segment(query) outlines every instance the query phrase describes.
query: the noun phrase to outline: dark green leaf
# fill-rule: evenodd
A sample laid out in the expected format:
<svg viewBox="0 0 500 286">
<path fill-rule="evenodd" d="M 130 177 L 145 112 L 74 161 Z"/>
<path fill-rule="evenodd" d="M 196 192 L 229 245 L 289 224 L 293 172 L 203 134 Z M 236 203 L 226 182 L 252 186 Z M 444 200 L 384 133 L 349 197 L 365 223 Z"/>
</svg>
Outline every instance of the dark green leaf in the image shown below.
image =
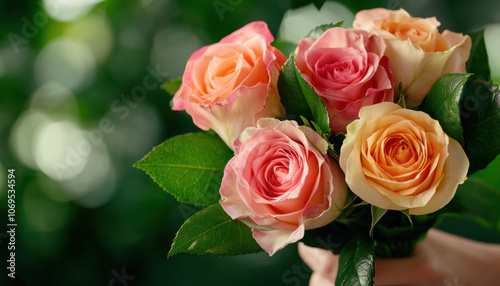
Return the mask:
<svg viewBox="0 0 500 286">
<path fill-rule="evenodd" d="M 373 230 L 375 226 L 379 221 L 386 213 L 389 210 L 385 209 L 379 208 L 373 205 L 371 207 L 372 220 L 370 232 L 369 233 L 371 238 L 373 235 Z"/>
<path fill-rule="evenodd" d="M 162 84 L 161 88 L 171 95 L 172 96 L 175 94 L 180 87 L 182 83 L 182 78 L 180 77 L 178 78 L 172 79 L 169 81 Z"/>
<path fill-rule="evenodd" d="M 295 68 L 295 72 L 302 92 L 307 103 L 312 113 L 313 121 L 316 122 L 323 132 L 329 136 L 330 132 L 329 121 L 329 117 L 328 112 L 322 100 L 316 93 L 312 87 L 305 79 L 302 75 L 299 70 L 296 66 L 294 60 L 293 64 Z"/>
<path fill-rule="evenodd" d="M 262 249 L 256 242 L 252 235 L 251 229 L 243 223 L 232 219 L 224 210 L 220 204 L 214 204 L 200 211 L 185 221 L 179 230 L 175 238 L 170 251 L 168 257 L 178 253 L 212 254 L 213 255 L 240 255 L 260 252 Z"/>
<path fill-rule="evenodd" d="M 439 121 L 440 124 L 444 131 L 451 137 L 459 142 L 463 147 L 465 143 L 463 135 L 463 131 L 461 122 L 460 105 L 460 101 L 462 97 L 463 90 L 466 83 L 471 74 L 445 74 L 439 78 L 433 85 L 429 93 L 419 108 L 419 110 L 426 112 L 433 118 Z"/>
<path fill-rule="evenodd" d="M 466 69 L 468 73 L 475 73 L 476 77 L 486 81 L 490 81 L 490 71 L 487 52 L 485 43 L 484 38 L 484 28 L 482 30 L 469 34 L 472 40 L 472 46 L 470 56 L 466 64 Z"/>
<path fill-rule="evenodd" d="M 308 120 L 313 121 L 319 126 L 323 134 L 330 136 L 329 119 L 328 112 L 324 104 L 314 90 L 304 78 L 296 66 L 294 55 L 292 54 L 281 70 L 278 81 L 278 87 L 281 99 L 282 102 L 286 110 L 288 119 L 297 120 L 302 116 Z"/>
<path fill-rule="evenodd" d="M 333 144 L 335 152 L 339 155 L 340 155 L 340 151 L 343 144 L 343 142 L 346 137 L 346 135 L 342 133 L 339 133 L 334 136 L 332 136 L 331 143 Z"/>
<path fill-rule="evenodd" d="M 461 104 L 461 109 L 462 123 L 465 141 L 465 151 L 470 161 L 469 174 L 470 175 L 477 171 L 485 168 L 500 152 L 500 91 L 498 86 L 494 86 L 489 83 L 478 80 L 472 77 L 465 87 Z"/>
<path fill-rule="evenodd" d="M 219 137 L 200 132 L 196 133 L 177 136 L 169 139 L 160 145 L 156 147 L 144 158 L 133 166 L 144 171 L 151 176 L 156 183 L 166 191 L 175 196 L 177 200 L 183 203 L 205 206 L 218 202 L 220 198 L 219 191 L 224 169 L 226 164 L 234 154 Z"/>
<path fill-rule="evenodd" d="M 339 259 L 339 265 L 337 277 L 335 283 L 336 286 L 364 286 L 373 285 L 373 279 L 375 272 L 374 266 L 375 260 L 375 256 L 372 241 L 367 238 L 361 238 L 356 236 L 347 243 L 341 251 Z"/>
<path fill-rule="evenodd" d="M 312 247 L 320 248 L 329 250 L 338 255 L 342 249 L 349 241 L 351 237 L 356 234 L 350 229 L 348 225 L 338 223 L 335 221 L 323 227 L 305 231 L 304 237 L 300 240 L 305 244 Z"/>
<path fill-rule="evenodd" d="M 408 209 L 404 210 L 400 210 L 400 212 L 404 214 L 407 218 L 410 224 L 411 229 L 413 229 L 413 221 Z"/>
<path fill-rule="evenodd" d="M 344 23 L 344 21 L 339 21 L 341 22 L 326 24 L 321 25 L 317 27 L 316 27 L 308 33 L 307 37 L 311 37 L 316 38 L 320 37 L 324 32 L 331 28 L 338 27 L 342 27 Z"/>
<path fill-rule="evenodd" d="M 281 100 L 286 110 L 287 116 L 288 119 L 299 120 L 301 115 L 308 120 L 312 120 L 313 116 L 306 100 L 301 90 L 299 82 L 295 73 L 295 59 L 291 56 L 286 62 L 281 69 L 278 81 L 278 88 Z"/>
<path fill-rule="evenodd" d="M 279 50 L 286 56 L 288 57 L 289 56 L 294 52 L 297 46 L 298 45 L 284 40 L 278 39 L 277 39 L 271 44 Z"/>
<path fill-rule="evenodd" d="M 405 213 L 400 211 L 389 210 L 387 214 L 381 218 L 379 222 L 375 226 L 373 230 L 373 238 L 375 241 L 375 249 L 377 256 L 384 257 L 405 257 L 411 254 L 416 243 L 420 240 L 424 238 L 428 230 L 433 227 L 439 214 L 435 213 L 428 215 L 422 215 L 412 216 L 412 223 L 409 222 Z"/>
</svg>

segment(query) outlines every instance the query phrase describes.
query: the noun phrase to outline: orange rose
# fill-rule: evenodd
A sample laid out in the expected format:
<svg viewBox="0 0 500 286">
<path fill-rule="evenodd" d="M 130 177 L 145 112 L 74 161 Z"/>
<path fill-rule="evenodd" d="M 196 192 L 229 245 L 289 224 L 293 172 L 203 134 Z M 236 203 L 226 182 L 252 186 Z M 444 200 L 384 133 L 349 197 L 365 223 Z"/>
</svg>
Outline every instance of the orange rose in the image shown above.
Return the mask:
<svg viewBox="0 0 500 286">
<path fill-rule="evenodd" d="M 469 165 L 468 158 L 458 142 L 446 135 L 437 121 L 424 112 L 405 109 L 393 103 L 382 103 L 361 108 L 359 118 L 347 126 L 347 134 L 342 147 L 339 162 L 341 167 L 345 173 L 347 183 L 351 190 L 362 199 L 375 206 L 386 209 L 399 210 L 409 209 L 410 214 L 425 214 L 433 212 L 445 206 L 453 197 L 458 185 L 465 181 Z"/>
<path fill-rule="evenodd" d="M 441 24 L 435 17 L 427 18 L 421 18 L 413 17 L 402 9 L 395 11 L 379 8 L 361 11 L 356 14 L 353 26 L 383 37 L 387 45 L 385 54 L 389 59 L 390 67 L 393 73 L 396 88 L 402 82 L 403 92 L 407 98 L 406 103 L 410 109 L 421 104 L 434 82 L 442 75 L 448 73 L 466 73 L 465 64 L 469 57 L 471 46 L 471 40 L 469 36 L 445 30 L 441 35 L 437 28 Z"/>
<path fill-rule="evenodd" d="M 260 118 L 269 117 L 283 117 L 285 113 L 277 89 L 277 82 L 280 68 L 286 62 L 286 56 L 270 44 L 274 39 L 265 22 L 256 21 L 249 24 L 227 36 L 217 43 L 202 48 L 194 53 L 187 62 L 185 71 L 182 78 L 182 84 L 173 99 L 173 110 L 184 110 L 192 116 L 194 124 L 204 130 L 213 129 L 225 142 L 231 148 L 234 139 L 238 137 L 245 128 L 254 126 Z"/>
</svg>

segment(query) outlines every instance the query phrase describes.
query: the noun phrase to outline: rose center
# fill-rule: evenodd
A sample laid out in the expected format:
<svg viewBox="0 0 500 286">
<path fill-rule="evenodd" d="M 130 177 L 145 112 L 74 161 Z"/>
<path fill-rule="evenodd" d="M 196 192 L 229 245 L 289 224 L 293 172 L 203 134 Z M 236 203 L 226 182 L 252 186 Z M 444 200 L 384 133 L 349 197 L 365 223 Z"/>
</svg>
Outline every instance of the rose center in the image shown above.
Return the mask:
<svg viewBox="0 0 500 286">
<path fill-rule="evenodd" d="M 413 152 L 411 148 L 408 143 L 404 139 L 400 138 L 394 138 L 390 140 L 386 146 L 386 154 L 395 161 L 400 164 L 404 164 L 410 160 L 413 156 Z"/>
</svg>

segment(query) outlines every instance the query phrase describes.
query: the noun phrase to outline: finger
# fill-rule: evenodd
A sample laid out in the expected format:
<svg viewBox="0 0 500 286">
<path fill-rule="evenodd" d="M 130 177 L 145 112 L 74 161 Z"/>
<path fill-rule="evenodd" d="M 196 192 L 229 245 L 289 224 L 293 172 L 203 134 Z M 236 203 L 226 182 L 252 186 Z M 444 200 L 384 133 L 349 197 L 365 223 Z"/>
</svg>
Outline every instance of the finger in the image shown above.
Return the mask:
<svg viewBox="0 0 500 286">
<path fill-rule="evenodd" d="M 337 274 L 338 266 L 338 255 L 333 254 L 331 251 L 319 248 L 311 247 L 299 242 L 298 248 L 298 252 L 302 259 L 313 271 L 313 273 L 310 279 L 310 285 L 334 285 Z"/>
</svg>

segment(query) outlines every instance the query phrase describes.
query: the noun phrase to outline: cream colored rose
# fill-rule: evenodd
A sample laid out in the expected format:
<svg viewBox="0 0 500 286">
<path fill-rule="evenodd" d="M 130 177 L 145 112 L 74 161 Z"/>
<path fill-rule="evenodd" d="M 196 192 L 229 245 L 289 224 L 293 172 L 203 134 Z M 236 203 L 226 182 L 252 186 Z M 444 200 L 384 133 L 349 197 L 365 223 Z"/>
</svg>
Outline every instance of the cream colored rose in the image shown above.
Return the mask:
<svg viewBox="0 0 500 286">
<path fill-rule="evenodd" d="M 353 26 L 383 37 L 387 45 L 385 54 L 389 59 L 390 67 L 393 73 L 395 86 L 402 82 L 403 92 L 407 98 L 406 103 L 410 109 L 421 104 L 434 82 L 442 75 L 449 73 L 466 73 L 465 64 L 469 57 L 471 46 L 471 40 L 469 36 L 445 30 L 441 35 L 437 28 L 441 24 L 435 17 L 427 18 L 415 18 L 402 9 L 396 11 L 380 8 L 360 11 L 356 14 Z"/>
<path fill-rule="evenodd" d="M 351 190 L 363 200 L 375 206 L 386 209 L 399 210 L 409 209 L 410 214 L 427 214 L 435 211 L 445 206 L 453 197 L 458 185 L 465 181 L 469 165 L 468 158 L 458 142 L 446 135 L 437 121 L 432 119 L 427 113 L 402 108 L 396 104 L 387 102 L 361 108 L 358 119 L 347 126 L 347 134 L 341 149 L 340 165 L 345 174 L 347 183 Z"/>
</svg>

